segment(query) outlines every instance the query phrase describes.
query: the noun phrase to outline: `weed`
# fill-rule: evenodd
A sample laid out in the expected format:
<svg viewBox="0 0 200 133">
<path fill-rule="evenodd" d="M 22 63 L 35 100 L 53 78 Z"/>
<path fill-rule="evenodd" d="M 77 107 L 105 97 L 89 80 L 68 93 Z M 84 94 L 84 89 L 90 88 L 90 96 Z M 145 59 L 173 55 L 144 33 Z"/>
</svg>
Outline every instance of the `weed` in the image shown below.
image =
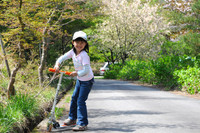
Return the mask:
<svg viewBox="0 0 200 133">
<path fill-rule="evenodd" d="M 56 119 L 58 119 L 62 116 L 65 109 L 64 108 L 60 108 L 56 107 L 55 110 L 55 115 Z"/>
<path fill-rule="evenodd" d="M 66 103 L 69 103 L 71 100 L 71 96 L 73 93 L 74 89 L 71 89 L 68 93 L 69 95 L 66 99 Z"/>
<path fill-rule="evenodd" d="M 13 124 L 14 125 L 22 125 L 26 118 L 30 118 L 36 115 L 37 113 L 38 105 L 35 99 L 32 97 L 28 95 L 23 94 L 19 94 L 15 96 L 14 96 L 9 100 L 8 101 L 6 106 L 5 107 L 5 108 L 0 107 L 0 132 L 8 132 L 12 131 Z"/>
</svg>

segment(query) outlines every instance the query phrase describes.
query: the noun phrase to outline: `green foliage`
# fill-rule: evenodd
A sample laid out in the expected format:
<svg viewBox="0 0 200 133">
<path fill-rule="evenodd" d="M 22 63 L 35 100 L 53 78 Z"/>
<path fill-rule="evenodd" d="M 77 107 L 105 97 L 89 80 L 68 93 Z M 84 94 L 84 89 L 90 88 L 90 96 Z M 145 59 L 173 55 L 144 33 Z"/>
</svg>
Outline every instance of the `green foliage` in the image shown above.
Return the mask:
<svg viewBox="0 0 200 133">
<path fill-rule="evenodd" d="M 194 67 L 188 67 L 185 71 L 185 69 L 178 70 L 174 72 L 174 75 L 178 77 L 178 82 L 183 91 L 185 91 L 185 90 L 189 93 L 191 94 L 200 93 L 200 68 L 196 66 Z"/>
<path fill-rule="evenodd" d="M 109 69 L 109 71 L 105 71 L 105 73 L 104 78 L 109 79 L 118 79 L 119 77 L 119 73 L 122 67 L 121 68 L 121 64 L 113 64 L 109 66 L 110 71 Z"/>
<path fill-rule="evenodd" d="M 200 62 L 199 63 L 200 59 L 199 61 L 198 57 L 192 57 L 184 55 L 185 56 L 179 57 L 179 60 L 180 64 L 179 65 L 181 66 L 178 66 L 182 69 L 187 69 L 189 67 L 194 67 L 196 63 L 197 66 Z"/>
<path fill-rule="evenodd" d="M 139 78 L 139 72 L 143 69 L 145 68 L 145 62 L 136 60 L 132 60 L 127 62 L 126 63 L 124 67 L 123 67 L 119 73 L 121 79 L 128 80 L 138 80 Z"/>
<path fill-rule="evenodd" d="M 194 72 L 197 74 L 191 77 L 187 74 L 186 76 L 182 78 L 184 74 L 178 74 L 180 70 L 183 73 L 186 71 L 189 71 L 187 68 L 200 67 L 200 59 L 196 57 L 194 58 L 186 56 L 178 57 L 180 56 L 163 56 L 155 60 L 145 60 L 147 61 L 139 60 L 131 60 L 126 62 L 124 66 L 119 67 L 118 65 L 113 65 L 111 66 L 109 71 L 106 71 L 105 76 L 103 77 L 108 78 L 116 79 L 131 80 L 140 80 L 140 81 L 164 86 L 168 90 L 176 88 L 179 84 L 180 85 L 187 77 L 190 82 L 190 84 L 194 84 L 192 85 L 197 86 L 199 85 L 199 80 L 200 78 L 196 75 L 200 74 L 196 71 Z M 195 69 L 192 69 L 188 73 L 189 74 L 191 71 Z M 194 91 L 195 94 L 198 91 Z M 190 90 L 192 90 L 191 88 L 190 86 Z"/>
<path fill-rule="evenodd" d="M 176 84 L 176 79 L 174 79 L 173 75 L 173 71 L 178 67 L 179 59 L 179 57 L 177 56 L 166 56 L 164 57 L 158 58 L 157 60 L 153 61 L 152 62 L 153 65 L 152 65 L 155 70 L 155 76 L 157 83 L 155 84 L 161 84 L 165 86 L 167 86 L 171 88 L 175 86 Z"/>
<path fill-rule="evenodd" d="M 154 84 L 156 83 L 156 77 L 155 79 L 156 74 L 155 76 L 155 70 L 152 63 L 150 61 L 146 61 L 143 69 L 140 69 L 139 74 L 139 80 L 143 82 Z"/>
<path fill-rule="evenodd" d="M 161 55 L 180 56 L 187 55 L 191 56 L 195 57 L 193 56 L 198 56 L 200 52 L 200 37 L 199 33 L 188 32 L 187 34 L 181 35 L 179 36 L 179 40 L 175 42 L 169 41 L 167 41 L 162 44 L 160 53 Z"/>
<path fill-rule="evenodd" d="M 192 5 L 192 13 L 191 14 L 193 15 L 188 15 L 186 21 L 185 19 L 185 23 L 188 23 L 191 24 L 186 27 L 190 29 L 198 32 L 200 27 L 199 23 L 200 23 L 199 15 L 200 13 L 200 1 L 198 0 L 194 0 L 194 3 Z"/>
<path fill-rule="evenodd" d="M 181 56 L 185 54 L 185 53 L 189 53 L 187 52 L 192 50 L 191 49 L 188 45 L 187 47 L 185 43 L 184 45 L 183 43 L 179 41 L 175 42 L 170 41 L 166 41 L 161 45 L 161 49 L 160 53 L 161 55 L 165 55 L 170 56 L 170 55 Z"/>
<path fill-rule="evenodd" d="M 169 1 L 166 3 L 171 5 L 167 8 L 168 11 L 166 13 L 167 16 L 172 23 L 173 24 L 179 26 L 177 25 L 186 24 L 183 29 L 193 30 L 194 32 L 198 31 L 199 27 L 199 25 L 200 21 L 198 16 L 199 14 L 200 6 L 200 2 L 199 0 L 196 0 L 192 1 L 188 1 L 188 4 L 185 4 L 186 1 Z M 166 5 L 165 1 L 163 4 L 164 5 Z M 188 10 L 189 9 L 191 10 Z"/>
<path fill-rule="evenodd" d="M 200 2 L 199 0 L 189 1 L 167 1 L 167 0 L 163 3 L 163 5 L 167 5 L 165 4 L 171 5 L 162 10 L 167 14 L 165 14 L 166 16 L 169 20 L 171 24 L 171 29 L 170 27 L 171 32 L 168 37 L 168 40 L 174 39 L 177 42 L 170 42 L 168 41 L 163 45 L 162 50 L 163 52 L 167 50 L 168 49 L 172 49 L 166 52 L 168 52 L 175 55 L 182 56 L 186 54 L 186 55 L 193 56 L 198 56 L 200 51 L 200 37 L 199 33 L 200 25 L 199 26 L 200 21 L 199 16 L 200 6 Z M 187 4 L 184 3 L 187 2 Z"/>
<path fill-rule="evenodd" d="M 184 49 L 182 48 L 185 52 L 183 52 L 187 55 L 194 56 L 198 56 L 200 52 L 200 34 L 196 32 L 192 33 L 194 32 L 190 32 L 182 36 L 180 36 L 180 41 L 181 41 L 183 46 L 185 46 Z"/>
</svg>

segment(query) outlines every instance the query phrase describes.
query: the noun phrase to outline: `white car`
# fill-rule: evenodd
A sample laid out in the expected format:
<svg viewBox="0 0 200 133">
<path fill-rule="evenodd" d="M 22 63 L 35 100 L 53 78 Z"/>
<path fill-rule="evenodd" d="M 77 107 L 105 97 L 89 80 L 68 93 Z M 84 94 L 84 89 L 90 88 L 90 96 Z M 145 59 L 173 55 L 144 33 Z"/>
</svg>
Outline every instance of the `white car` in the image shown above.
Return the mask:
<svg viewBox="0 0 200 133">
<path fill-rule="evenodd" d="M 108 70 L 109 70 L 109 64 L 111 63 L 105 62 L 103 66 L 103 67 L 100 68 L 100 75 L 104 75 L 105 71 Z"/>
<path fill-rule="evenodd" d="M 111 62 L 107 63 L 109 62 L 105 62 L 103 66 L 103 67 L 100 68 L 100 75 L 104 75 L 105 71 L 109 70 L 109 65 L 113 64 Z M 114 62 L 114 64 L 118 64 L 118 62 Z"/>
</svg>

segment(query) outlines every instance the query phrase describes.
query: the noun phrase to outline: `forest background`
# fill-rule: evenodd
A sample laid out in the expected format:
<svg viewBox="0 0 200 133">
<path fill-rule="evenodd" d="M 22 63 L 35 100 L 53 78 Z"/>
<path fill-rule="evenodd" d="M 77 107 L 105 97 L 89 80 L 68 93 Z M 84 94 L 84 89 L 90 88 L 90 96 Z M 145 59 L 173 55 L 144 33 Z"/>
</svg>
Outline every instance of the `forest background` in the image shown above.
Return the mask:
<svg viewBox="0 0 200 133">
<path fill-rule="evenodd" d="M 200 15 L 200 0 L 120 0 L 58 0 L 0 0 L 0 42 L 1 46 L 0 59 L 0 132 L 10 132 L 14 130 L 14 127 L 20 127 L 27 128 L 25 123 L 27 119 L 35 117 L 44 104 L 50 101 L 55 94 L 55 81 L 50 85 L 53 74 L 47 71 L 49 67 L 53 67 L 57 58 L 72 48 L 71 39 L 74 32 L 78 30 L 82 30 L 86 32 L 89 39 L 90 51 L 89 53 L 95 75 L 99 75 L 99 69 L 103 62 L 109 62 L 117 64 L 109 66 L 110 70 L 105 73 L 105 78 L 109 78 L 125 80 L 139 80 L 143 82 L 164 86 L 168 90 L 175 90 L 185 91 L 191 94 L 195 94 L 200 93 L 200 37 L 199 33 Z M 71 60 L 64 62 L 62 69 L 72 71 L 73 67 Z M 73 81 L 65 79 L 63 82 L 63 89 Z"/>
</svg>

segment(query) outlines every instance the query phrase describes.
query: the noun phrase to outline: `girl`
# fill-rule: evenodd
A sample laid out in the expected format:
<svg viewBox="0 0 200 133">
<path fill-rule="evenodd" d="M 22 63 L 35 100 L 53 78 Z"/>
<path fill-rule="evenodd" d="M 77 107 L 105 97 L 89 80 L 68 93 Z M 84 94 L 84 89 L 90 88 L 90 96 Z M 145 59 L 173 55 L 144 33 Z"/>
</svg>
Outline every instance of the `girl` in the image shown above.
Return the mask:
<svg viewBox="0 0 200 133">
<path fill-rule="evenodd" d="M 75 69 L 76 70 L 72 72 L 70 76 L 77 76 L 77 80 L 76 82 L 75 89 L 72 96 L 70 107 L 69 117 L 64 124 L 65 125 L 69 126 L 73 125 L 77 125 L 71 130 L 78 131 L 82 131 L 87 129 L 88 121 L 87 114 L 86 101 L 88 97 L 90 91 L 94 82 L 94 76 L 92 70 L 90 66 L 90 59 L 87 53 L 88 51 L 89 53 L 89 47 L 87 41 L 87 35 L 83 31 L 79 31 L 74 33 L 72 42 L 73 46 L 73 48 L 69 51 L 57 59 L 59 60 L 56 61 L 55 67 L 54 67 L 58 73 L 60 64 L 65 60 L 72 58 L 74 65 Z"/>
</svg>

